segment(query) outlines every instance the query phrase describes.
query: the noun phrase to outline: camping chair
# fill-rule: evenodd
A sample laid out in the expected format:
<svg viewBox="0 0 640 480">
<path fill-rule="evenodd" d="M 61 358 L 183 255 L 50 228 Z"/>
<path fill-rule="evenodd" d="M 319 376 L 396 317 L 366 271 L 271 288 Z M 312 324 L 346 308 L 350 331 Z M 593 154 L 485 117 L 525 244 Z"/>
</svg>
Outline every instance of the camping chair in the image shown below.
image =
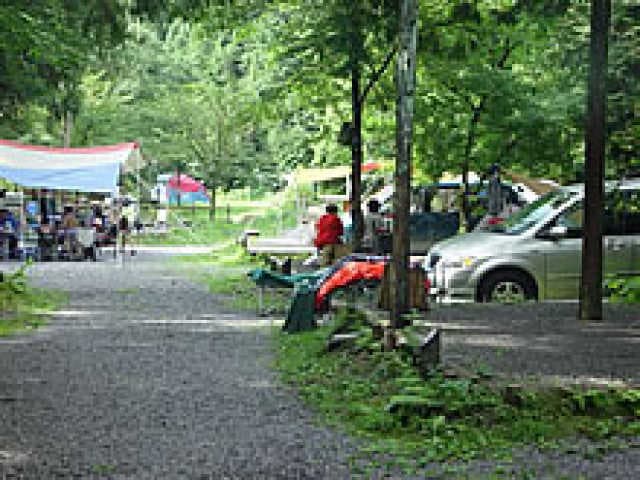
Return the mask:
<svg viewBox="0 0 640 480">
<path fill-rule="evenodd" d="M 261 315 L 265 313 L 264 305 L 265 295 L 265 289 L 273 290 L 293 289 L 295 285 L 304 281 L 308 281 L 314 284 L 326 274 L 325 269 L 313 272 L 309 272 L 290 275 L 281 274 L 277 272 L 265 269 L 260 268 L 249 271 L 248 275 L 254 282 L 258 290 L 258 314 Z"/>
</svg>

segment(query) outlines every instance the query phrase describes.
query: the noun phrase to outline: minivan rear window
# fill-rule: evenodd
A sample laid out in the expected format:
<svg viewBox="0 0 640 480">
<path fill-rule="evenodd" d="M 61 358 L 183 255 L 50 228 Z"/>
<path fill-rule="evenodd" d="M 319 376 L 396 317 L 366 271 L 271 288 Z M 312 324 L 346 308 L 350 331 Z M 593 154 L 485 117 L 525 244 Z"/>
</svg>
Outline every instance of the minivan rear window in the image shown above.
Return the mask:
<svg viewBox="0 0 640 480">
<path fill-rule="evenodd" d="M 509 235 L 518 235 L 526 231 L 537 224 L 577 193 L 560 189 L 549 192 L 530 204 L 527 205 L 517 212 L 506 219 L 499 231 Z"/>
</svg>

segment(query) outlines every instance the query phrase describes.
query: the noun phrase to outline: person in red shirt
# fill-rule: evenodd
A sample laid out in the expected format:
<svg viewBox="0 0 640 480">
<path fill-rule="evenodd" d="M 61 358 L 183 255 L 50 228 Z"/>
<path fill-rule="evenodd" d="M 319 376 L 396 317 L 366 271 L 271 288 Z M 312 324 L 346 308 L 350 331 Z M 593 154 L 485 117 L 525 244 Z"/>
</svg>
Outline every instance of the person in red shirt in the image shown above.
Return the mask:
<svg viewBox="0 0 640 480">
<path fill-rule="evenodd" d="M 323 249 L 326 245 L 333 245 L 342 243 L 340 238 L 343 234 L 343 224 L 337 214 L 338 210 L 337 206 L 334 204 L 329 204 L 326 208 L 326 214 L 322 215 L 316 224 L 316 237 L 313 244 L 319 249 Z"/>
</svg>

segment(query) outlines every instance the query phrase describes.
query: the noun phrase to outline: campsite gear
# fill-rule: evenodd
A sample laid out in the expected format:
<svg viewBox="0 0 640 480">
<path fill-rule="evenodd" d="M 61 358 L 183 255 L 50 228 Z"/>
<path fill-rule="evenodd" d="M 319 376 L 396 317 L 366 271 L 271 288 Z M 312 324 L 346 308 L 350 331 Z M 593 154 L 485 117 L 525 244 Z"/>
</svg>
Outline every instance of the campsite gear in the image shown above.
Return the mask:
<svg viewBox="0 0 640 480">
<path fill-rule="evenodd" d="M 264 269 L 255 269 L 248 272 L 248 276 L 252 279 L 258 288 L 258 314 L 264 312 L 264 294 L 266 288 L 277 288 L 282 289 L 289 288 L 293 288 L 298 284 L 302 282 L 307 281 L 314 287 L 321 278 L 327 273 L 327 268 L 313 272 L 309 272 L 292 275 L 288 275 Z"/>
<path fill-rule="evenodd" d="M 284 324 L 283 330 L 289 333 L 294 333 L 302 331 L 310 330 L 316 327 L 314 305 L 315 291 L 312 287 L 309 281 L 304 281 L 296 285 L 294 292 L 293 299 Z"/>
<path fill-rule="evenodd" d="M 318 289 L 315 298 L 315 306 L 316 310 L 321 311 L 326 304 L 325 301 L 330 295 L 338 289 L 346 287 L 358 282 L 366 281 L 369 282 L 379 282 L 382 278 L 385 268 L 386 261 L 349 261 L 345 263 L 327 279 Z"/>
</svg>

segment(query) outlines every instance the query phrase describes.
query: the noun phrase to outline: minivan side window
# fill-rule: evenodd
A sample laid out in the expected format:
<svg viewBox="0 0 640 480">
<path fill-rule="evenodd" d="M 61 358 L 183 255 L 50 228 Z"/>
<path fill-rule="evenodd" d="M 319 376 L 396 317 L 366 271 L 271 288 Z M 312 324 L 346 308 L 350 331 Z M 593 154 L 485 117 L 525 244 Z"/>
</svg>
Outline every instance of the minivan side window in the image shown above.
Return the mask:
<svg viewBox="0 0 640 480">
<path fill-rule="evenodd" d="M 582 236 L 583 218 L 583 214 L 582 201 L 576 203 L 560 214 L 555 220 L 554 225 L 559 226 L 567 227 L 567 233 L 566 238 L 579 238 Z"/>
<path fill-rule="evenodd" d="M 603 224 L 603 236 L 609 236 L 640 235 L 640 191 L 634 190 L 616 190 L 611 192 L 607 192 L 604 199 Z M 583 215 L 583 201 L 576 203 L 558 216 L 547 228 L 554 226 L 563 226 L 567 228 L 567 238 L 578 238 L 582 237 Z"/>
</svg>

